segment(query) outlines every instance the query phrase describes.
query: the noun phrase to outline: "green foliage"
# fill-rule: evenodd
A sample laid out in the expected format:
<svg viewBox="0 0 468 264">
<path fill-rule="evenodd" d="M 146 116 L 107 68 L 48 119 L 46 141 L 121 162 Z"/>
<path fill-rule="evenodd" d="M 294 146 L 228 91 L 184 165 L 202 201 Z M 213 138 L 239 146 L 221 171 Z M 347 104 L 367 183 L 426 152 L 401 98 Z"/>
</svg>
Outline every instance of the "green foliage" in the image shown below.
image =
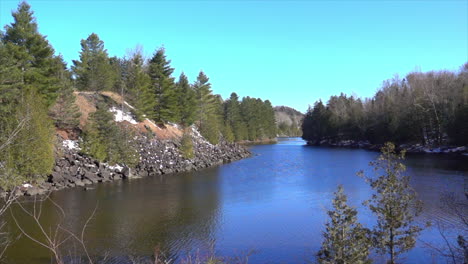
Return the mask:
<svg viewBox="0 0 468 264">
<path fill-rule="evenodd" d="M 37 94 L 41 96 L 46 106 L 50 106 L 54 101 L 56 97 L 56 92 L 60 86 L 60 82 L 57 75 L 63 65 L 58 64 L 52 47 L 45 38 L 37 31 L 38 26 L 29 5 L 25 1 L 18 5 L 18 10 L 12 13 L 14 20 L 12 24 L 5 26 L 5 32 L 2 36 L 2 48 L 6 54 L 8 62 L 6 67 L 17 67 L 15 73 L 8 82 L 9 85 L 15 85 L 15 82 L 21 82 L 21 84 L 34 86 Z"/>
<path fill-rule="evenodd" d="M 78 89 L 83 90 L 99 91 L 112 90 L 115 82 L 115 70 L 110 63 L 107 51 L 104 47 L 104 42 L 100 40 L 97 34 L 93 33 L 88 36 L 87 40 L 82 38 L 81 43 L 80 60 L 74 60 L 72 68 L 73 72 L 76 77 L 76 85 Z"/>
<path fill-rule="evenodd" d="M 181 138 L 181 143 L 179 150 L 184 158 L 189 159 L 191 159 L 195 157 L 194 151 L 193 148 L 194 148 L 192 138 L 190 134 L 191 133 L 184 132 L 184 133 Z"/>
<path fill-rule="evenodd" d="M 331 129 L 328 121 L 330 114 L 329 110 L 325 107 L 321 101 L 315 103 L 314 108 L 309 108 L 304 118 L 302 126 L 303 133 L 302 137 L 303 139 L 317 143 L 324 139 L 328 138 L 330 135 L 330 131 Z"/>
<path fill-rule="evenodd" d="M 260 99 L 252 98 L 248 97 L 244 97 L 241 102 L 239 106 L 240 114 L 242 118 L 242 122 L 240 123 L 245 125 L 245 130 L 239 129 L 239 125 L 235 123 L 233 126 L 236 132 L 243 135 L 245 140 L 255 141 L 257 140 L 270 139 L 276 137 L 276 125 L 274 113 L 274 110 L 271 104 L 268 100 L 264 101 Z"/>
<path fill-rule="evenodd" d="M 56 91 L 60 88 L 62 74 L 65 66 L 62 60 L 54 55 L 54 51 L 45 38 L 37 31 L 37 24 L 28 4 L 23 2 L 18 5 L 18 10 L 13 12 L 14 22 L 9 25 L 5 26 L 5 33 L 1 35 L 0 48 L 0 152 L 1 176 L 0 183 L 2 188 L 8 189 L 24 180 L 32 180 L 51 173 L 54 162 L 54 150 L 53 146 L 54 132 L 52 124 L 47 114 L 48 108 L 54 102 L 57 95 Z"/>
<path fill-rule="evenodd" d="M 41 99 L 34 90 L 26 89 L 25 93 L 18 101 L 19 105 L 15 109 L 14 115 L 2 125 L 2 130 L 8 134 L 12 133 L 16 128 L 20 128 L 10 145 L 8 145 L 2 153 L 1 160 L 5 162 L 5 167 L 14 174 L 26 178 L 31 179 L 38 176 L 45 176 L 51 173 L 54 165 L 54 132 L 52 124 L 48 117 L 46 108 Z"/>
<path fill-rule="evenodd" d="M 58 95 L 56 102 L 52 106 L 49 111 L 49 116 L 53 119 L 54 123 L 57 128 L 66 129 L 73 129 L 78 127 L 80 114 L 79 109 L 75 102 L 76 98 L 73 92 L 72 85 L 70 79 L 70 73 L 64 67 L 61 73 L 60 81 L 61 79 L 61 88 L 57 91 Z M 62 60 L 60 57 L 59 59 L 61 62 Z"/>
<path fill-rule="evenodd" d="M 235 137 L 231 127 L 228 123 L 223 126 L 223 130 L 222 135 L 223 133 L 224 138 L 226 141 L 231 143 L 235 141 Z"/>
<path fill-rule="evenodd" d="M 149 74 L 151 81 L 151 90 L 154 95 L 155 105 L 153 112 L 151 116 L 155 121 L 160 123 L 169 122 L 176 122 L 179 118 L 179 110 L 177 107 L 177 95 L 173 77 L 171 77 L 174 70 L 170 65 L 170 60 L 167 61 L 164 48 L 159 48 L 149 62 Z"/>
<path fill-rule="evenodd" d="M 201 133 L 210 143 L 215 144 L 219 143 L 220 127 L 219 104 L 219 98 L 212 94 L 211 85 L 209 82 L 209 78 L 201 71 L 198 76 L 193 88 L 195 92 L 196 104 L 196 123 Z"/>
<path fill-rule="evenodd" d="M 467 120 L 468 90 L 468 64 L 465 64 L 459 72 L 440 71 L 423 73 L 419 72 L 410 73 L 403 79 L 396 77 L 384 82 L 380 90 L 371 98 L 362 101 L 351 96 L 341 95 L 331 97 L 325 107 L 320 101 L 316 103 L 313 109 L 309 109 L 302 126 L 304 139 L 314 143 L 324 139 L 333 141 L 342 140 L 365 140 L 379 144 L 388 141 L 399 143 L 421 143 L 427 145 L 454 144 L 463 145 L 467 144 L 468 132 Z"/>
<path fill-rule="evenodd" d="M 382 153 L 376 161 L 370 163 L 374 168 L 376 176 L 365 178 L 375 192 L 369 201 L 364 202 L 377 217 L 377 225 L 373 231 L 373 243 L 380 254 L 388 254 L 390 259 L 389 263 L 394 264 L 402 253 L 407 252 L 415 246 L 416 238 L 423 229 L 414 223 L 414 219 L 422 212 L 422 206 L 420 201 L 416 199 L 416 194 L 409 184 L 410 178 L 404 174 L 405 167 L 400 161 L 404 159 L 404 152 L 396 154 L 394 144 L 387 142 L 381 150 Z M 360 175 L 364 175 L 361 171 Z"/>
<path fill-rule="evenodd" d="M 118 125 L 117 125 L 113 119 L 113 114 L 107 110 L 106 104 L 99 104 L 96 111 L 90 115 L 89 123 L 87 125 L 84 132 L 83 140 L 82 151 L 87 154 L 102 162 L 107 162 L 111 164 L 124 164 L 130 167 L 133 167 L 137 165 L 139 161 L 139 156 L 134 136 L 130 128 Z"/>
<path fill-rule="evenodd" d="M 140 120 L 143 114 L 147 116 L 151 115 L 155 107 L 155 103 L 154 96 L 150 88 L 151 84 L 151 80 L 149 76 L 145 70 L 145 63 L 141 51 L 136 51 L 130 59 L 127 64 L 128 69 L 127 70 L 128 74 L 125 80 L 125 86 L 127 87 L 129 95 L 129 102 L 137 109 L 137 113 Z"/>
<path fill-rule="evenodd" d="M 196 108 L 196 103 L 195 92 L 190 85 L 186 76 L 183 72 L 181 74 L 178 81 L 176 84 L 178 100 L 178 107 L 180 114 L 180 123 L 185 126 L 189 126 L 193 124 L 195 120 Z"/>
<path fill-rule="evenodd" d="M 329 220 L 326 225 L 326 230 L 323 234 L 324 240 L 321 248 L 318 254 L 318 262 L 325 264 L 356 264 L 371 263 L 369 256 L 371 246 L 370 231 L 357 222 L 357 210 L 347 205 L 347 197 L 344 193 L 342 185 L 340 185 L 333 200 L 333 210 L 328 211 Z"/>
<path fill-rule="evenodd" d="M 302 136 L 302 133 L 300 128 L 299 128 L 297 123 L 293 122 L 289 125 L 285 122 L 280 122 L 277 126 L 277 130 L 279 135 L 281 136 L 285 136 L 292 137 Z"/>
</svg>

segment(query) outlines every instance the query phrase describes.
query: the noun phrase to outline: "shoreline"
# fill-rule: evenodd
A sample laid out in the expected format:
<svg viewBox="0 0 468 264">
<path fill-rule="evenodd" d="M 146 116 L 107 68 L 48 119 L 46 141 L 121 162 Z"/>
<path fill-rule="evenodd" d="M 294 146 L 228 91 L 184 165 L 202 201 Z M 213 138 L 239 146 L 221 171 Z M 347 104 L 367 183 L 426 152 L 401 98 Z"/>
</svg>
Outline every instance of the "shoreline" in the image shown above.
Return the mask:
<svg viewBox="0 0 468 264">
<path fill-rule="evenodd" d="M 96 160 L 80 152 L 79 148 L 69 148 L 64 144 L 62 157 L 56 159 L 53 171 L 43 182 L 36 183 L 26 182 L 14 189 L 14 196 L 29 196 L 42 195 L 54 191 L 70 188 L 80 187 L 86 190 L 87 188 L 99 183 L 127 179 L 149 177 L 153 176 L 193 171 L 216 166 L 228 163 L 250 157 L 252 154 L 247 148 L 239 144 L 222 141 L 216 145 L 212 145 L 202 138 L 194 137 L 194 149 L 195 157 L 191 159 L 184 158 L 179 151 L 180 144 L 175 140 L 167 140 L 149 139 L 144 137 L 139 140 L 140 149 L 140 162 L 136 167 L 131 169 L 123 165 L 117 165 L 111 166 L 107 164 Z M 10 192 L 2 191 L 0 196 L 5 196 Z"/>
<path fill-rule="evenodd" d="M 451 146 L 447 145 L 439 146 L 425 146 L 421 144 L 401 144 L 396 146 L 398 150 L 406 150 L 407 153 L 416 154 L 430 154 L 461 155 L 468 156 L 468 147 L 464 146 Z M 340 141 L 332 142 L 328 141 L 314 142 L 306 141 L 306 146 L 317 146 L 332 147 L 341 148 L 362 149 L 374 151 L 379 151 L 383 144 L 372 144 L 366 141 L 342 140 Z"/>
</svg>

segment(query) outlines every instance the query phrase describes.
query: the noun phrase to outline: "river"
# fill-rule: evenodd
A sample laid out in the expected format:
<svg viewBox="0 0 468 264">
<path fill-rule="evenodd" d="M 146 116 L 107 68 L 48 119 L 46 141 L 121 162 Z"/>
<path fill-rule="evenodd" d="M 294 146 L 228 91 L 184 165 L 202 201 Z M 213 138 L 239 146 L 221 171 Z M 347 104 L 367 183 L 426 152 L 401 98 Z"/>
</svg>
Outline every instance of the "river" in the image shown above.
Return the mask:
<svg viewBox="0 0 468 264">
<path fill-rule="evenodd" d="M 300 138 L 279 139 L 278 144 L 251 146 L 253 157 L 232 163 L 199 171 L 98 184 L 88 191 L 76 188 L 53 192 L 50 197 L 64 209 L 65 217 L 58 215 L 51 202 L 44 202 L 41 221 L 48 233 L 63 218 L 63 227 L 78 233 L 86 219 L 97 205 L 97 210 L 89 224 L 85 236 L 87 247 L 92 255 L 108 255 L 120 260 L 127 256 L 151 256 L 156 245 L 160 245 L 167 255 L 176 260 L 181 260 L 187 252 L 199 252 L 202 256 L 212 247 L 217 255 L 233 257 L 249 255 L 249 263 L 303 263 L 313 259 L 321 243 L 321 236 L 326 220 L 326 210 L 331 207 L 331 200 L 338 184 L 343 184 L 350 203 L 358 208 L 360 221 L 369 227 L 376 222 L 368 209 L 360 204 L 370 196 L 370 189 L 364 181 L 355 174 L 360 170 L 371 173 L 368 163 L 379 155 L 375 151 L 305 146 Z M 438 220 L 455 225 L 457 221 L 440 209 L 439 195 L 446 191 L 453 192 L 461 200 L 468 175 L 468 157 L 443 155 L 410 155 L 405 162 L 412 178 L 411 182 L 424 204 L 424 214 L 417 220 L 421 222 Z M 11 264 L 32 263 L 50 263 L 48 251 L 23 236 L 15 241 L 6 253 Z M 404 263 L 428 263 L 439 262 L 425 246 L 423 242 L 440 243 L 442 239 L 434 225 L 422 233 L 416 247 L 405 255 Z M 33 222 L 16 207 L 12 212 L 28 232 L 38 235 L 38 231 Z M 79 255 L 80 251 L 67 244 L 66 254 Z M 9 227 L 13 234 L 20 232 L 10 220 Z M 377 263 L 384 261 L 380 256 L 374 256 Z M 29 202 L 26 207 L 31 208 L 33 202 Z"/>
</svg>

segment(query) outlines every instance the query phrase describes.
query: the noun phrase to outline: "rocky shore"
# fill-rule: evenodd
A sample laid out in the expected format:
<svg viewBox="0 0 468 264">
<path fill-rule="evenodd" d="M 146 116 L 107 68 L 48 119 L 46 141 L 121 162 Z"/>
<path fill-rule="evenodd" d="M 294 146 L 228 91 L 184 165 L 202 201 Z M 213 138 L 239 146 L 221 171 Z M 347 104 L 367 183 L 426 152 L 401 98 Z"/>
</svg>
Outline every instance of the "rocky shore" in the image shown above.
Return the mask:
<svg viewBox="0 0 468 264">
<path fill-rule="evenodd" d="M 36 184 L 25 183 L 15 190 L 15 195 L 19 196 L 24 195 L 29 196 L 45 194 L 51 191 L 60 190 L 66 188 L 80 187 L 86 189 L 91 185 L 103 182 L 132 178 L 143 177 L 189 171 L 210 167 L 242 159 L 250 156 L 251 154 L 246 148 L 238 144 L 222 141 L 216 145 L 211 144 L 199 135 L 197 131 L 193 132 L 193 147 L 195 156 L 192 160 L 184 158 L 179 151 L 180 144 L 177 140 L 169 139 L 171 140 L 150 139 L 144 136 L 139 138 L 140 162 L 136 168 L 131 169 L 123 165 L 117 165 L 111 166 L 105 163 L 102 163 L 90 157 L 80 153 L 77 142 L 69 141 L 63 141 L 62 157 L 57 159 L 52 174 L 43 182 Z"/>
<path fill-rule="evenodd" d="M 399 150 L 404 149 L 409 153 L 416 153 L 439 154 L 453 154 L 468 155 L 468 148 L 465 146 L 425 146 L 421 144 L 402 144 L 397 146 Z M 307 142 L 307 145 L 326 146 L 332 147 L 353 148 L 358 148 L 370 150 L 374 150 L 379 151 L 382 146 L 381 144 L 372 144 L 367 141 L 344 140 L 336 141 L 323 140 L 319 142 Z"/>
</svg>

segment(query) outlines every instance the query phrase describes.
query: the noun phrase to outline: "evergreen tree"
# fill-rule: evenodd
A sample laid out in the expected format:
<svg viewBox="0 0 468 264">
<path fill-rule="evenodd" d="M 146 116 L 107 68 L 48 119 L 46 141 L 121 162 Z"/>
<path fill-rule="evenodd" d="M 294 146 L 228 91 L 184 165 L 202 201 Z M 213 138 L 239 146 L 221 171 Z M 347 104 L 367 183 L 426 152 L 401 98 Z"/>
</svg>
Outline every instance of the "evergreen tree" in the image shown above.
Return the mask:
<svg viewBox="0 0 468 264">
<path fill-rule="evenodd" d="M 54 163 L 53 140 L 54 131 L 47 113 L 47 108 L 55 101 L 57 89 L 60 87 L 59 72 L 66 66 L 54 55 L 54 51 L 45 38 L 37 30 L 37 24 L 29 5 L 24 2 L 19 4 L 18 10 L 13 12 L 14 22 L 5 27 L 5 33 L 1 35 L 0 48 L 0 140 L 2 145 L 8 142 L 0 154 L 0 162 L 2 166 L 2 176 L 9 175 L 16 179 L 33 179 L 38 176 L 44 176 L 50 173 Z M 5 182 L 2 178 L 2 185 L 8 184 L 9 179 Z M 10 137 L 13 133 L 15 137 Z"/>
<path fill-rule="evenodd" d="M 277 134 L 276 122 L 275 117 L 275 112 L 273 107 L 270 101 L 266 99 L 263 103 L 263 109 L 262 114 L 264 115 L 263 122 L 262 121 L 264 128 L 265 133 L 264 137 L 268 138 L 269 139 L 275 138 Z"/>
<path fill-rule="evenodd" d="M 179 149 L 181 153 L 182 156 L 187 159 L 191 159 L 195 157 L 193 144 L 192 138 L 189 132 L 185 131 L 181 138 L 180 149 Z"/>
<path fill-rule="evenodd" d="M 223 130 L 224 130 L 222 134 L 223 134 L 224 138 L 226 141 L 231 143 L 235 141 L 235 137 L 230 124 L 228 123 L 227 123 L 223 126 Z"/>
<path fill-rule="evenodd" d="M 176 122 L 179 118 L 179 113 L 177 107 L 177 98 L 174 80 L 171 76 L 174 70 L 170 65 L 170 60 L 167 61 L 164 48 L 159 48 L 149 62 L 149 75 L 151 79 L 151 89 L 154 95 L 155 105 L 152 116 L 151 117 L 156 121 L 160 123 L 169 122 Z"/>
<path fill-rule="evenodd" d="M 74 60 L 72 68 L 73 72 L 76 77 L 76 87 L 81 90 L 98 91 L 112 90 L 115 82 L 115 72 L 112 66 L 111 66 L 107 51 L 104 47 L 104 42 L 100 40 L 98 35 L 92 32 L 87 39 L 82 39 L 81 42 L 80 61 Z"/>
<path fill-rule="evenodd" d="M 150 116 L 153 112 L 155 105 L 154 95 L 150 89 L 151 83 L 150 77 L 145 70 L 145 64 L 143 56 L 140 52 L 135 52 L 130 59 L 128 66 L 128 75 L 126 79 L 126 86 L 128 90 L 129 94 L 129 100 L 132 105 L 136 108 L 140 119 L 142 115 Z"/>
<path fill-rule="evenodd" d="M 315 103 L 314 108 L 309 108 L 304 118 L 302 126 L 303 135 L 302 137 L 303 139 L 313 143 L 318 143 L 325 138 L 329 137 L 329 130 L 330 132 L 329 123 L 329 111 L 325 107 L 321 101 Z"/>
<path fill-rule="evenodd" d="M 116 129 L 115 126 L 112 113 L 107 110 L 103 103 L 98 104 L 95 113 L 90 114 L 88 122 L 84 130 L 82 151 L 100 161 L 109 161 L 109 148 L 111 135 L 115 134 Z"/>
<path fill-rule="evenodd" d="M 64 66 L 59 73 L 59 78 L 61 82 L 61 87 L 58 91 L 58 97 L 56 101 L 52 106 L 49 113 L 54 122 L 56 127 L 63 129 L 70 130 L 78 127 L 80 114 L 79 109 L 75 102 L 76 98 L 73 92 L 71 80 L 71 75 L 69 71 Z M 61 57 L 57 57 L 57 62 L 61 65 L 66 66 Z"/>
<path fill-rule="evenodd" d="M 194 123 L 196 111 L 195 113 L 196 103 L 195 92 L 190 85 L 186 76 L 183 72 L 181 74 L 177 83 L 176 83 L 178 99 L 178 106 L 180 114 L 180 123 L 185 126 L 188 126 Z"/>
<path fill-rule="evenodd" d="M 219 117 L 217 116 L 218 112 L 217 108 L 218 106 L 216 97 L 212 94 L 211 85 L 209 82 L 209 78 L 201 71 L 197 77 L 197 80 L 193 86 L 195 93 L 197 105 L 196 112 L 196 122 L 203 136 L 208 139 L 211 143 L 216 144 L 219 139 Z"/>
<path fill-rule="evenodd" d="M 37 94 L 41 96 L 46 106 L 50 106 L 54 101 L 56 97 L 56 92 L 60 86 L 60 82 L 56 75 L 57 71 L 60 71 L 60 67 L 56 62 L 53 49 L 44 36 L 38 32 L 38 26 L 29 5 L 25 1 L 19 4 L 17 11 L 13 12 L 14 22 L 10 25 L 5 26 L 5 32 L 2 36 L 2 41 L 8 57 L 14 60 L 14 64 L 21 72 L 21 84 L 33 86 Z"/>
<path fill-rule="evenodd" d="M 84 131 L 82 151 L 100 161 L 112 164 L 124 164 L 130 167 L 133 167 L 137 165 L 139 161 L 139 156 L 134 138 L 131 127 L 124 126 L 123 124 L 116 124 L 112 113 L 108 111 L 107 107 L 104 103 L 99 103 L 96 111 L 90 115 L 89 122 Z"/>
<path fill-rule="evenodd" d="M 357 210 L 347 205 L 347 197 L 344 193 L 342 185 L 340 184 L 333 200 L 333 210 L 328 211 L 329 221 L 326 225 L 326 230 L 323 234 L 324 240 L 321 248 L 318 254 L 318 262 L 325 264 L 356 264 L 371 263 L 369 256 L 371 245 L 369 231 L 357 222 Z"/>
<path fill-rule="evenodd" d="M 237 94 L 233 92 L 228 100 L 226 100 L 224 108 L 224 118 L 226 122 L 226 126 L 230 127 L 234 136 L 235 141 L 239 141 L 243 140 L 247 138 L 245 126 L 242 119 L 241 115 L 240 108 L 239 98 Z"/>
<path fill-rule="evenodd" d="M 38 176 L 45 176 L 51 173 L 54 165 L 54 130 L 51 122 L 47 114 L 47 109 L 42 101 L 42 98 L 38 96 L 34 89 L 24 89 L 23 95 L 18 100 L 19 104 L 14 113 L 14 119 L 22 123 L 21 128 L 11 144 L 3 151 L 1 160 L 5 161 L 5 167 L 9 169 L 11 173 L 16 174 L 26 179 L 33 179 Z M 17 122 L 14 126 L 20 125 Z"/>
<path fill-rule="evenodd" d="M 405 166 L 399 161 L 404 159 L 404 152 L 397 154 L 395 151 L 395 146 L 391 143 L 386 143 L 381 150 L 382 153 L 376 161 L 370 163 L 374 168 L 377 174 L 375 178 L 367 177 L 365 179 L 375 191 L 371 199 L 365 202 L 373 213 L 377 216 L 377 225 L 373 231 L 373 243 L 380 254 L 388 254 L 390 259 L 388 263 L 394 264 L 400 255 L 412 249 L 415 245 L 416 239 L 422 228 L 414 223 L 414 219 L 421 213 L 422 209 L 421 202 L 416 199 L 416 192 L 409 186 L 410 177 L 404 174 Z M 363 176 L 362 171 L 359 175 Z"/>
</svg>

